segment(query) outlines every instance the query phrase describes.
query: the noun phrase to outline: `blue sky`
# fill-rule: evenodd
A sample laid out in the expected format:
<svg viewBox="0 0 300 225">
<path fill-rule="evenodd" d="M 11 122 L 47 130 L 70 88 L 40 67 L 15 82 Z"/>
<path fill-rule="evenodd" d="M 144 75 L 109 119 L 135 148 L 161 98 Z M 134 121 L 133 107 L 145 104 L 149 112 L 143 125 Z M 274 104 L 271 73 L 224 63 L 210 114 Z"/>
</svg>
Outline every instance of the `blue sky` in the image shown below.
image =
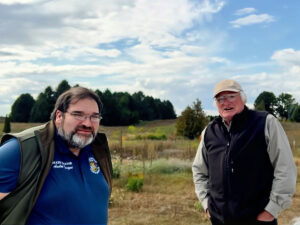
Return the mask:
<svg viewBox="0 0 300 225">
<path fill-rule="evenodd" d="M 217 114 L 212 98 L 214 85 L 224 79 L 235 79 L 242 85 L 248 97 L 248 104 L 251 108 L 255 99 L 261 91 L 270 91 L 277 95 L 283 92 L 292 94 L 296 101 L 300 103 L 300 61 L 299 20 L 300 2 L 289 0 L 284 1 L 262 0 L 162 0 L 84 0 L 0 0 L 0 115 L 8 114 L 14 101 L 20 94 L 30 93 L 34 98 L 48 86 L 55 88 L 61 80 L 65 79 L 72 85 L 78 84 L 93 89 L 117 91 L 126 91 L 130 93 L 141 91 L 148 95 L 172 102 L 178 115 L 199 97 L 206 114 Z"/>
</svg>

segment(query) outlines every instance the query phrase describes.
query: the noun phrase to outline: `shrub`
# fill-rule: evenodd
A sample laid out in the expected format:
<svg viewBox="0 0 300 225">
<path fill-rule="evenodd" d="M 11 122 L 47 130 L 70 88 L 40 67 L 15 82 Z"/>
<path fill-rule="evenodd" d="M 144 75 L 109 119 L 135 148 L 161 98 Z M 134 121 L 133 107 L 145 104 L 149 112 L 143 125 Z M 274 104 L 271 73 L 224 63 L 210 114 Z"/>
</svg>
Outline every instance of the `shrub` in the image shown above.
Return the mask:
<svg viewBox="0 0 300 225">
<path fill-rule="evenodd" d="M 192 107 L 188 106 L 181 114 L 178 118 L 176 124 L 176 131 L 177 135 L 185 136 L 186 137 L 190 139 L 198 138 L 203 130 L 207 123 L 207 119 L 201 105 L 201 101 L 198 99 L 194 102 Z"/>
<path fill-rule="evenodd" d="M 120 160 L 118 159 L 113 159 L 112 162 L 113 169 L 112 178 L 120 178 L 121 171 L 120 166 Z"/>
<path fill-rule="evenodd" d="M 136 127 L 132 125 L 128 126 L 128 132 L 131 133 L 135 133 L 136 131 Z"/>
<path fill-rule="evenodd" d="M 197 211 L 202 211 L 203 209 L 202 205 L 200 201 L 196 201 L 198 202 L 195 202 L 194 207 Z"/>
<path fill-rule="evenodd" d="M 132 191 L 138 192 L 142 189 L 144 181 L 143 176 L 143 174 L 141 173 L 139 174 L 129 174 L 128 181 L 125 187 L 126 187 L 127 190 Z"/>
<path fill-rule="evenodd" d="M 165 134 L 149 134 L 147 137 L 147 139 L 154 140 L 167 140 L 167 138 Z"/>
</svg>

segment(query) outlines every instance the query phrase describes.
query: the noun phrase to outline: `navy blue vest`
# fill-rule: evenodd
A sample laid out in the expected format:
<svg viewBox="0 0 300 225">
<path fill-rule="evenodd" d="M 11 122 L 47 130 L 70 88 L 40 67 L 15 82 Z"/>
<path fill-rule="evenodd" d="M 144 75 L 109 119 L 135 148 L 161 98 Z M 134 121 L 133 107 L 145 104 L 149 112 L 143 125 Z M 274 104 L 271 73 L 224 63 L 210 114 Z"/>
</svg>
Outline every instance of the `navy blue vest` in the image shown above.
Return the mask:
<svg viewBox="0 0 300 225">
<path fill-rule="evenodd" d="M 243 111 L 233 117 L 231 125 L 230 132 L 228 132 L 220 117 L 215 120 L 208 125 L 204 138 L 204 142 L 207 149 L 208 168 L 209 176 L 209 199 L 208 204 L 209 210 L 212 216 L 222 221 L 234 221 L 255 219 L 260 212 L 262 212 L 269 201 L 269 197 L 272 185 L 273 175 L 274 170 L 271 164 L 267 150 L 267 145 L 265 139 L 265 125 L 267 114 L 266 112 L 259 112 L 250 110 L 246 106 Z"/>
</svg>

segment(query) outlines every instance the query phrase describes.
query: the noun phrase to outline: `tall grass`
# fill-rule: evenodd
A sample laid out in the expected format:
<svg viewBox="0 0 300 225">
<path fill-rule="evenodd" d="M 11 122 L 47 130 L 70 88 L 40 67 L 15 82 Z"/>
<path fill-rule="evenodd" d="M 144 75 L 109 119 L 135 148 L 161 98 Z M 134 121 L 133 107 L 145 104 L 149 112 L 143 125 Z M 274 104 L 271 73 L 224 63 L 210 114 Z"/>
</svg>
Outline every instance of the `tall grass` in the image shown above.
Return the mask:
<svg viewBox="0 0 300 225">
<path fill-rule="evenodd" d="M 174 158 L 170 159 L 158 159 L 151 162 L 152 161 L 146 161 L 143 165 L 143 162 L 139 160 L 126 160 L 121 163 L 113 165 L 120 170 L 121 175 L 122 174 L 131 174 L 133 173 L 138 174 L 142 172 L 146 174 L 165 174 L 186 173 L 191 173 L 191 161 L 189 160 L 184 160 Z"/>
<path fill-rule="evenodd" d="M 203 213 L 196 210 L 194 205 L 197 201 L 194 191 L 194 187 L 191 172 L 191 163 L 197 149 L 200 140 L 189 140 L 175 136 L 175 120 L 169 120 L 167 121 L 160 121 L 146 122 L 131 128 L 125 127 L 106 127 L 100 126 L 100 131 L 106 133 L 109 143 L 113 158 L 118 167 L 118 174 L 115 174 L 118 179 L 114 179 L 111 200 L 109 216 L 109 225 L 115 225 L 125 224 L 136 225 L 141 224 L 145 225 L 150 224 L 176 225 L 187 224 L 191 225 L 196 224 L 209 224 L 209 220 L 205 217 Z M 283 126 L 290 142 L 298 169 L 298 178 L 296 192 L 294 197 L 292 206 L 279 215 L 279 224 L 289 224 L 292 219 L 299 216 L 300 200 L 300 123 L 296 123 L 282 122 Z M 126 191 L 125 186 L 128 182 L 128 175 L 142 172 L 144 176 L 144 184 L 141 192 L 138 193 Z M 40 125 L 32 123 L 11 123 L 11 128 L 12 132 L 18 132 L 30 127 Z M 149 134 L 165 134 L 168 140 L 160 140 L 136 139 L 137 135 L 146 136 Z M 2 137 L 3 123 L 0 123 L 0 134 Z"/>
</svg>

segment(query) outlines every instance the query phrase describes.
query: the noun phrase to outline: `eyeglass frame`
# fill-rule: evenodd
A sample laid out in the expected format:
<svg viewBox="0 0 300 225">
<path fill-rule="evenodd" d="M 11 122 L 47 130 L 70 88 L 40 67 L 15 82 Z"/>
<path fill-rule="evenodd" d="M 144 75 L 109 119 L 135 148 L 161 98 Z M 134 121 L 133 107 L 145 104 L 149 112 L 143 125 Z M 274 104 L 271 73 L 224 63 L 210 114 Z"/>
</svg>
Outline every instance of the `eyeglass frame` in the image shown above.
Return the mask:
<svg viewBox="0 0 300 225">
<path fill-rule="evenodd" d="M 216 97 L 214 98 L 217 103 L 219 104 L 223 104 L 225 101 L 226 100 L 230 101 L 228 102 L 233 102 L 236 98 L 239 94 L 240 96 L 240 92 L 238 92 L 236 93 L 226 94 L 219 97 Z"/>
<path fill-rule="evenodd" d="M 84 112 L 77 111 L 69 112 L 67 111 L 62 113 L 68 113 L 77 120 L 83 122 L 88 118 L 89 118 L 89 120 L 93 123 L 100 123 L 100 122 L 103 118 L 100 114 L 96 114 L 90 115 L 82 113 Z"/>
</svg>

